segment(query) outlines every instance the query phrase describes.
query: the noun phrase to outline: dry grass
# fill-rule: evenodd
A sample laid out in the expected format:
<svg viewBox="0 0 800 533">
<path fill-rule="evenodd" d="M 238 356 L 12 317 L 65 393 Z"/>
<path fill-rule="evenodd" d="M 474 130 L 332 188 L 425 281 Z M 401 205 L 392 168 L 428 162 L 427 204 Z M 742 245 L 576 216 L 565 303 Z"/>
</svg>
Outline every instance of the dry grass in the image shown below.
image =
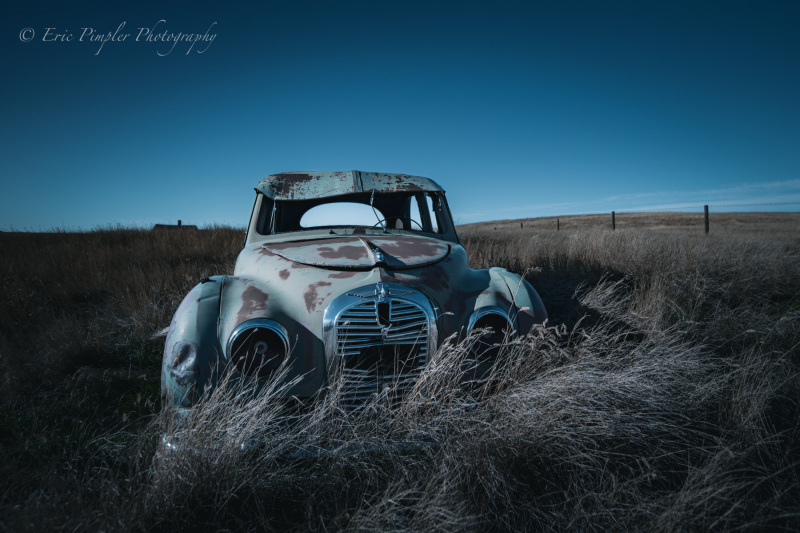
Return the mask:
<svg viewBox="0 0 800 533">
<path fill-rule="evenodd" d="M 171 421 L 155 416 L 160 342 L 151 336 L 165 326 L 183 294 L 202 276 L 230 272 L 242 233 L 223 228 L 189 235 L 111 230 L 78 235 L 2 236 L 7 253 L 2 260 L 2 372 L 7 377 L 2 408 L 3 477 L 8 480 L 0 501 L 0 527 L 12 530 L 216 529 L 349 530 L 621 530 L 794 529 L 800 516 L 800 431 L 798 427 L 800 312 L 800 246 L 794 225 L 779 216 L 762 215 L 744 228 L 718 229 L 708 236 L 664 221 L 671 228 L 611 228 L 561 226 L 562 231 L 536 226 L 539 221 L 491 223 L 461 229 L 474 268 L 495 265 L 525 273 L 541 293 L 554 321 L 525 339 L 509 342 L 488 382 L 459 386 L 467 345 L 446 343 L 435 355 L 412 396 L 391 412 L 379 401 L 355 415 L 338 408 L 336 390 L 304 407 L 274 400 L 274 390 L 235 380 L 217 389 L 187 420 Z M 179 447 L 168 452 L 159 441 L 165 425 Z"/>
<path fill-rule="evenodd" d="M 151 343 L 151 337 L 168 324 L 178 304 L 200 278 L 222 272 L 231 272 L 243 238 L 243 230 L 224 228 L 196 231 L 150 231 L 113 228 L 84 233 L 48 233 L 44 234 L 0 233 L 3 252 L 0 263 L 0 346 L 3 350 L 2 389 L 4 394 L 18 392 L 18 388 L 40 383 L 42 375 L 55 378 L 78 367 L 104 360 L 104 364 L 126 366 L 138 357 L 150 355 L 159 341 Z"/>
</svg>

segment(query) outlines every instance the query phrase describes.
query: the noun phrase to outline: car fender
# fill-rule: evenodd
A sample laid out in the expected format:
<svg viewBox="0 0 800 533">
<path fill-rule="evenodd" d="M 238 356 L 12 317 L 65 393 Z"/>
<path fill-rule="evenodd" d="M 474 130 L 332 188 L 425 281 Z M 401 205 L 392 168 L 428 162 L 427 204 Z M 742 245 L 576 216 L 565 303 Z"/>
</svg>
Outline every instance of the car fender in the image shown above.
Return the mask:
<svg viewBox="0 0 800 533">
<path fill-rule="evenodd" d="M 161 398 L 163 406 L 188 407 L 194 404 L 207 386 L 213 383 L 215 374 L 221 366 L 222 351 L 217 332 L 219 305 L 223 276 L 214 276 L 203 280 L 190 291 L 178 307 L 167 333 L 164 349 L 161 378 Z"/>
<path fill-rule="evenodd" d="M 498 267 L 489 269 L 497 276 L 503 279 L 514 305 L 516 316 L 511 318 L 516 322 L 517 331 L 520 336 L 527 335 L 535 324 L 543 324 L 547 318 L 547 313 L 541 298 L 531 284 L 519 275 Z"/>
<path fill-rule="evenodd" d="M 276 322 L 286 331 L 288 337 L 290 374 L 301 378 L 287 391 L 287 395 L 311 396 L 321 387 L 326 376 L 324 348 L 322 340 L 321 316 L 319 325 L 315 325 L 293 286 L 277 279 L 268 278 L 263 281 L 243 276 L 224 276 L 220 296 L 218 336 L 223 359 L 227 361 L 228 341 L 236 328 L 246 322 L 261 319 L 266 319 Z"/>
</svg>

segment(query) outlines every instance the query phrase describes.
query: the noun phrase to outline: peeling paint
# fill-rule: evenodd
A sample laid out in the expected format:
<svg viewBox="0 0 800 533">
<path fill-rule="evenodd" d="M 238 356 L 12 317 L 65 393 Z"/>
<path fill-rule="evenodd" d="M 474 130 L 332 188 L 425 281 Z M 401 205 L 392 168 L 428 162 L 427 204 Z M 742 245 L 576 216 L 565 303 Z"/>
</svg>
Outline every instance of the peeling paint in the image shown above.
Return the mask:
<svg viewBox="0 0 800 533">
<path fill-rule="evenodd" d="M 264 246 L 262 246 L 257 249 L 257 253 L 260 255 L 270 257 L 274 257 L 276 254 L 269 249 L 265 244 Z"/>
<path fill-rule="evenodd" d="M 260 311 L 262 312 L 266 310 L 269 295 L 258 288 L 254 286 L 248 286 L 242 294 L 242 305 L 237 314 L 237 320 L 239 324 L 250 318 Z"/>
<path fill-rule="evenodd" d="M 364 270 L 374 268 L 378 262 L 371 250 L 376 249 L 380 251 L 388 268 L 408 269 L 433 264 L 446 258 L 450 254 L 451 245 L 433 238 L 423 237 L 385 236 L 368 238 L 360 236 L 317 239 L 295 242 L 267 244 L 263 245 L 277 255 L 298 264 L 328 268 L 351 268 Z"/>
<path fill-rule="evenodd" d="M 333 272 L 329 273 L 327 277 L 330 279 L 345 279 L 354 277 L 359 275 L 359 272 L 355 271 L 341 271 L 337 272 Z"/>
<path fill-rule="evenodd" d="M 324 299 L 319 297 L 318 292 L 319 287 L 332 286 L 332 282 L 321 281 L 309 285 L 303 293 L 303 295 L 307 311 L 310 313 L 315 312 L 317 305 L 321 304 Z"/>
<path fill-rule="evenodd" d="M 314 177 L 308 174 L 298 173 L 286 174 L 275 176 L 274 182 L 274 189 L 277 197 L 294 198 L 296 194 L 295 189 L 302 189 L 303 185 L 315 181 Z"/>
<path fill-rule="evenodd" d="M 306 248 L 309 244 L 309 240 L 299 240 L 297 241 L 282 242 L 265 244 L 264 247 L 276 253 L 284 251 Z M 326 245 L 333 245 L 350 244 L 354 242 L 354 239 L 350 237 L 334 237 L 332 238 L 326 238 L 323 240 L 319 240 L 311 241 L 317 244 L 323 243 Z"/>
<path fill-rule="evenodd" d="M 433 239 L 413 237 L 398 236 L 390 238 L 375 238 L 370 241 L 387 253 L 402 259 L 415 258 L 431 258 L 440 257 L 446 254 L 449 249 L 449 245 L 445 243 Z"/>
<path fill-rule="evenodd" d="M 284 269 L 279 272 L 279 276 L 281 280 L 286 280 L 290 277 L 291 271 L 288 269 Z"/>
<path fill-rule="evenodd" d="M 294 200 L 309 199 L 349 194 L 364 191 L 375 190 L 380 192 L 427 191 L 444 191 L 435 181 L 423 177 L 401 174 L 393 174 L 353 171 L 339 171 L 337 172 L 295 172 L 281 173 L 267 176 L 255 188 L 270 198 L 285 200 Z"/>
<path fill-rule="evenodd" d="M 317 249 L 320 257 L 327 259 L 346 259 L 358 262 L 368 258 L 368 251 L 364 246 L 348 245 L 343 245 L 336 247 L 326 246 L 322 246 Z"/>
</svg>

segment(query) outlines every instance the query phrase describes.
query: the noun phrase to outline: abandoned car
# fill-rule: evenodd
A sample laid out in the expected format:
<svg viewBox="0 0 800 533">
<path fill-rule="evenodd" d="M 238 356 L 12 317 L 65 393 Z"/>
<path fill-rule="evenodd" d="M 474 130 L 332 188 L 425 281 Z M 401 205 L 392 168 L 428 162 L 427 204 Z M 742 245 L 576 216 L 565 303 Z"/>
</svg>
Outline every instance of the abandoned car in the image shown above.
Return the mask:
<svg viewBox="0 0 800 533">
<path fill-rule="evenodd" d="M 483 359 L 492 355 L 491 347 L 508 335 L 524 335 L 547 318 L 540 296 L 526 280 L 501 268 L 472 270 L 455 229 L 442 187 L 430 179 L 409 175 L 346 171 L 342 172 L 293 172 L 270 175 L 259 183 L 244 245 L 232 274 L 205 278 L 188 294 L 177 309 L 166 337 L 162 369 L 162 404 L 181 410 L 190 408 L 215 383 L 224 369 L 266 380 L 281 366 L 294 383 L 284 391 L 287 397 L 310 398 L 325 390 L 333 376 L 341 376 L 341 402 L 357 407 L 389 387 L 395 398 L 408 392 L 441 342 L 448 337 L 463 338 L 474 330 L 482 332 Z"/>
</svg>

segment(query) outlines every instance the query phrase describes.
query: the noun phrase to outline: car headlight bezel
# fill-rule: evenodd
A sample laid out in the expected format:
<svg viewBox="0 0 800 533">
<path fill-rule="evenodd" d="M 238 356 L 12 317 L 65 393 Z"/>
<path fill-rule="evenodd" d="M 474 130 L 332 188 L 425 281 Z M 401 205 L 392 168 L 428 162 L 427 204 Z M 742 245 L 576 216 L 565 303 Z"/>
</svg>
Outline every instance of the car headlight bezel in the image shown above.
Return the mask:
<svg viewBox="0 0 800 533">
<path fill-rule="evenodd" d="M 481 360 L 494 360 L 504 344 L 518 335 L 514 322 L 507 312 L 497 306 L 487 306 L 475 310 L 470 317 L 467 328 L 467 337 L 473 336 L 473 331 L 489 328 L 493 331 L 484 333 L 479 337 L 473 340 L 472 349 L 475 357 Z"/>
<path fill-rule="evenodd" d="M 262 379 L 270 377 L 283 363 L 289 354 L 289 338 L 288 333 L 282 325 L 274 320 L 263 318 L 259 318 L 246 321 L 238 325 L 231 334 L 226 345 L 226 356 L 229 363 L 234 364 L 241 373 Z"/>
</svg>

